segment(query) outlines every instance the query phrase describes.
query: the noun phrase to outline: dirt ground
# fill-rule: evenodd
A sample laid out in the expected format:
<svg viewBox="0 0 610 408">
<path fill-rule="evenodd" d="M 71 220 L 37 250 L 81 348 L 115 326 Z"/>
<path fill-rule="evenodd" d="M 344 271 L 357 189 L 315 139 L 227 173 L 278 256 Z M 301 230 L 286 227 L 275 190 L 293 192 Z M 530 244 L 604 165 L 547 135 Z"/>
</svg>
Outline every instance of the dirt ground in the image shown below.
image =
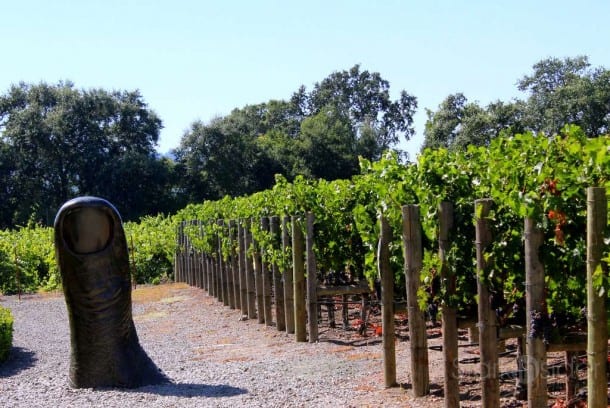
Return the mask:
<svg viewBox="0 0 610 408">
<path fill-rule="evenodd" d="M 340 301 L 330 308 L 334 311 L 334 325 L 329 318 L 328 307 L 323 305 L 319 320 L 319 340 L 316 344 L 296 343 L 294 335 L 276 329 L 275 324 L 266 325 L 244 317 L 239 310 L 229 308 L 203 290 L 182 284 L 169 283 L 156 286 L 140 286 L 133 291 L 134 319 L 139 331 L 152 341 L 161 341 L 169 335 L 176 336 L 182 325 L 200 324 L 203 315 L 214 316 L 216 330 L 208 330 L 203 334 L 195 332 L 186 335 L 201 337 L 201 346 L 195 350 L 196 358 L 202 361 L 234 362 L 245 361 L 263 361 L 272 354 L 274 358 L 297 354 L 316 364 L 315 368 L 303 367 L 314 375 L 321 370 L 327 372 L 335 370 L 330 363 L 323 363 L 329 354 L 342 360 L 342 365 L 351 364 L 364 372 L 353 378 L 344 377 L 344 381 L 353 382 L 352 389 L 358 391 L 358 397 L 349 403 L 349 407 L 412 407 L 431 408 L 444 406 L 444 370 L 441 327 L 431 323 L 427 325 L 430 387 L 429 395 L 417 398 L 412 394 L 411 386 L 413 375 L 410 371 L 410 355 L 407 315 L 400 313 L 395 314 L 396 336 L 396 368 L 397 386 L 385 388 L 382 340 L 380 335 L 381 315 L 379 306 L 372 305 L 363 331 L 361 306 L 357 301 L 348 305 L 348 324 L 344 327 Z M 459 330 L 459 383 L 461 407 L 482 407 L 480 373 L 477 339 L 471 339 L 468 330 Z M 517 365 L 516 360 L 517 340 L 511 339 L 500 345 L 501 407 L 527 407 L 526 401 L 515 398 Z M 555 408 L 582 407 L 574 401 L 570 404 L 565 403 L 564 353 L 548 353 L 548 366 L 551 370 L 548 379 L 549 398 L 547 406 Z M 578 375 L 585 387 L 586 365 L 581 363 Z M 44 296 L 59 296 L 62 294 L 48 294 Z"/>
<path fill-rule="evenodd" d="M 323 306 L 319 320 L 319 343 L 327 347 L 311 347 L 311 354 L 328 352 L 341 353 L 346 359 L 355 361 L 364 359 L 370 362 L 371 371 L 366 381 L 355 385 L 357 389 L 370 391 L 370 399 L 354 401 L 355 406 L 372 407 L 377 406 L 444 407 L 443 379 L 444 373 L 441 327 L 428 322 L 427 331 L 428 335 L 430 394 L 416 399 L 411 392 L 410 353 L 408 338 L 408 320 L 405 314 L 396 313 L 396 345 L 397 387 L 384 387 L 382 343 L 380 335 L 381 318 L 380 307 L 372 305 L 363 331 L 361 304 L 351 303 L 348 307 L 349 324 L 344 327 L 340 301 L 334 305 L 334 325 L 329 318 L 328 306 Z M 246 337 L 252 328 L 257 328 L 247 346 L 249 356 L 262 356 L 269 350 L 266 341 L 255 339 L 260 335 L 273 337 L 276 346 L 289 353 L 295 346 L 293 335 L 278 332 L 274 325 L 268 326 L 240 317 L 241 311 L 231 309 L 232 317 L 222 322 L 225 331 L 218 331 L 219 339 L 207 338 L 207 342 L 220 344 L 227 341 L 227 333 L 244 331 Z M 468 330 L 459 330 L 459 367 L 460 407 L 482 407 L 477 338 L 470 339 Z M 155 314 L 154 304 L 177 296 L 186 299 L 191 297 L 194 302 L 205 303 L 204 307 L 230 309 L 202 290 L 189 287 L 183 284 L 169 284 L 153 287 L 141 287 L 134 291 L 134 302 L 150 304 L 150 313 Z M 517 366 L 516 359 L 517 343 L 513 338 L 500 345 L 501 407 L 527 407 L 527 402 L 515 397 Z M 551 370 L 548 378 L 549 394 L 548 406 L 562 407 L 566 406 L 577 407 L 577 399 L 568 405 L 565 399 L 564 353 L 548 353 L 548 365 Z M 242 357 L 235 355 L 221 356 L 222 348 L 215 351 L 215 357 L 227 361 Z M 581 365 L 578 377 L 584 381 L 586 377 L 586 367 Z M 197 296 L 192 298 L 194 292 Z"/>
<path fill-rule="evenodd" d="M 361 333 L 362 324 L 360 307 L 350 306 L 350 327 L 345 331 L 341 322 L 341 307 L 338 299 L 335 308 L 335 328 L 330 328 L 328 312 L 322 312 L 320 323 L 320 341 L 341 341 L 355 345 L 363 342 L 379 344 L 379 353 L 383 353 L 380 336 L 381 324 L 381 312 L 379 307 L 372 306 L 367 321 L 366 333 Z M 458 347 L 460 402 L 460 407 L 482 407 L 481 394 L 480 367 L 478 343 L 478 333 L 465 329 L 459 329 Z M 582 407 L 586 399 L 586 362 L 581 361 L 585 356 L 584 352 L 579 356 L 581 360 L 579 366 L 579 388 L 576 395 L 567 401 L 566 393 L 565 352 L 547 353 L 549 372 L 547 379 L 549 394 L 548 406 L 553 408 Z M 442 349 L 442 331 L 440 323 L 427 322 L 430 395 L 412 400 L 410 406 L 435 407 L 444 406 L 444 365 Z M 526 395 L 517 391 L 517 338 L 499 342 L 498 348 L 499 356 L 501 407 L 528 407 Z M 408 327 L 408 319 L 406 314 L 397 313 L 395 317 L 396 333 L 397 378 L 398 382 L 397 388 L 389 388 L 384 391 L 390 400 L 397 398 L 404 394 L 411 395 L 409 370 L 410 358 Z M 380 377 L 380 386 L 384 378 Z M 382 361 L 379 369 L 383 370 Z"/>
</svg>

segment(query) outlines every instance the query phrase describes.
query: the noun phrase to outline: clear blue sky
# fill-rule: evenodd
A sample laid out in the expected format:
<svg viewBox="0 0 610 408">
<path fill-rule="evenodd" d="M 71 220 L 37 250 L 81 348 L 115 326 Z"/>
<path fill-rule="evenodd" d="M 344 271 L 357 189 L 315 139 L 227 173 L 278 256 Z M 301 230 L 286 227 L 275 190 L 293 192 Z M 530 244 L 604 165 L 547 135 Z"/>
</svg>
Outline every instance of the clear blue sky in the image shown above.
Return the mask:
<svg viewBox="0 0 610 408">
<path fill-rule="evenodd" d="M 234 108 L 275 99 L 287 99 L 303 84 L 309 89 L 330 74 L 360 64 L 362 69 L 379 72 L 388 82 L 394 99 L 402 89 L 417 97 L 419 106 L 415 124 L 417 136 L 400 146 L 414 155 L 422 143 L 426 108 L 434 110 L 447 95 L 462 91 L 469 100 L 486 104 L 496 99 L 507 100 L 521 96 L 514 83 L 530 71 L 532 65 L 543 58 L 588 55 L 593 66 L 610 67 L 610 0 L 553 1 L 410 1 L 310 0 L 298 2 L 265 0 L 256 1 L 154 0 L 22 0 L 3 2 L 0 13 L 0 92 L 4 93 L 17 82 L 56 84 L 60 80 L 70 80 L 79 88 L 140 90 L 144 99 L 164 122 L 158 150 L 164 152 L 178 145 L 183 134 L 194 120 L 208 121 L 216 116 L 228 114 Z"/>
</svg>

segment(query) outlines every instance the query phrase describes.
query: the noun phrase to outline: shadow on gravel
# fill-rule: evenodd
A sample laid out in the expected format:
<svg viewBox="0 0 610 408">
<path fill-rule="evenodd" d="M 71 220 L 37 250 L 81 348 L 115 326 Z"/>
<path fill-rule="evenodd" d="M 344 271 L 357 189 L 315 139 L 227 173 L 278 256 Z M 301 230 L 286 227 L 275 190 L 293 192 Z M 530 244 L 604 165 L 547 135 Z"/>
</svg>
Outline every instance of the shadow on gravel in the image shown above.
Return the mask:
<svg viewBox="0 0 610 408">
<path fill-rule="evenodd" d="M 325 342 L 341 346 L 349 346 L 356 347 L 371 346 L 383 343 L 381 338 L 365 338 L 363 339 L 346 340 L 334 339 L 320 339 L 319 342 Z"/>
<path fill-rule="evenodd" d="M 208 397 L 212 398 L 237 396 L 248 393 L 246 389 L 225 385 L 213 385 L 184 383 L 169 383 L 155 386 L 143 387 L 131 390 L 134 392 L 141 392 L 159 395 L 162 396 L 172 396 L 189 398 L 196 397 Z"/>
<path fill-rule="evenodd" d="M 10 352 L 9 358 L 4 363 L 0 364 L 0 378 L 10 377 L 30 368 L 34 366 L 35 362 L 39 359 L 36 358 L 36 353 L 30 350 L 19 347 L 13 347 Z"/>
</svg>

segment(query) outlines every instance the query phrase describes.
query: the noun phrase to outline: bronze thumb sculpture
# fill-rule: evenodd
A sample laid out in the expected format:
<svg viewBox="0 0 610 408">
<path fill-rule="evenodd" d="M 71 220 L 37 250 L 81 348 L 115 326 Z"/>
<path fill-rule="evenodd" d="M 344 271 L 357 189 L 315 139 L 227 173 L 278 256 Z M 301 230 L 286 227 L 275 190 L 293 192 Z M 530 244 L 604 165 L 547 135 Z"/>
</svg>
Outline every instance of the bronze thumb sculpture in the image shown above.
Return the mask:
<svg viewBox="0 0 610 408">
<path fill-rule="evenodd" d="M 71 333 L 71 357 L 69 375 L 70 386 L 78 388 L 113 387 L 134 388 L 168 381 L 167 377 L 159 370 L 140 345 L 132 317 L 131 284 L 127 244 L 119 212 L 108 201 L 95 197 L 79 197 L 65 203 L 58 212 L 55 221 L 55 249 L 62 280 Z"/>
</svg>

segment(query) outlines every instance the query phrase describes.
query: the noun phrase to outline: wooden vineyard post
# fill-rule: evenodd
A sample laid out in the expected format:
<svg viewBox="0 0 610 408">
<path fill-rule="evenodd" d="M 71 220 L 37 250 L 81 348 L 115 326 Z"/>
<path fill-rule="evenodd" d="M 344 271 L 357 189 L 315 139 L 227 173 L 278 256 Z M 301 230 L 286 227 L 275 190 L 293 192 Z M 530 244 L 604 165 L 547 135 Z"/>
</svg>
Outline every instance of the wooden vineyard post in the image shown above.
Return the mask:
<svg viewBox="0 0 610 408">
<path fill-rule="evenodd" d="M 238 262 L 236 247 L 236 229 L 237 229 L 235 220 L 230 220 L 229 223 L 230 261 L 231 280 L 232 284 L 230 287 L 230 305 L 232 309 L 239 308 L 240 304 L 239 274 Z"/>
<path fill-rule="evenodd" d="M 231 263 L 230 230 L 229 222 L 223 219 L 223 227 L 221 236 L 223 237 L 223 244 L 221 254 L 223 269 L 223 273 L 224 285 L 223 289 L 224 301 L 225 306 L 227 306 L 232 309 L 234 308 L 233 283 L 233 277 L 231 267 Z"/>
<path fill-rule="evenodd" d="M 565 361 L 566 383 L 566 399 L 567 401 L 571 400 L 575 396 L 579 380 L 578 375 L 578 353 L 573 351 L 565 351 Z"/>
<path fill-rule="evenodd" d="M 527 338 L 526 342 L 527 354 L 527 381 L 528 407 L 545 407 L 547 403 L 547 389 L 546 348 L 543 338 L 543 322 L 547 315 L 545 294 L 544 275 L 544 267 L 540 261 L 538 252 L 543 240 L 543 234 L 532 217 L 526 217 L 525 222 L 525 256 L 526 278 L 526 314 Z"/>
<path fill-rule="evenodd" d="M 402 226 L 404 261 L 404 270 L 406 281 L 407 308 L 410 342 L 412 388 L 415 396 L 420 397 L 429 393 L 429 370 L 427 336 L 424 312 L 419 308 L 417 295 L 420 284 L 420 273 L 423 267 L 423 259 L 421 226 L 419 214 L 419 207 L 415 205 L 402 206 Z"/>
<path fill-rule="evenodd" d="M 189 254 L 189 263 L 190 285 L 193 286 L 197 286 L 197 274 L 198 252 L 193 245 L 193 240 L 190 238 L 188 238 Z M 196 221 L 192 221 L 190 226 L 194 227 L 196 225 Z M 193 228 L 191 231 L 195 230 Z"/>
<path fill-rule="evenodd" d="M 216 245 L 217 247 L 217 242 L 213 242 L 211 246 L 210 250 L 208 254 L 208 269 L 210 273 L 210 287 L 209 294 L 214 297 L 218 298 L 218 274 L 216 256 L 217 250 Z"/>
<path fill-rule="evenodd" d="M 307 222 L 306 249 L 307 281 L 308 324 L 309 326 L 309 342 L 313 343 L 318 341 L 318 317 L 317 286 L 317 268 L 314 250 L 314 217 L 313 213 L 308 212 L 306 216 Z"/>
<path fill-rule="evenodd" d="M 286 327 L 284 296 L 284 289 L 278 261 L 272 263 L 272 276 L 275 299 L 276 321 L 276 326 L 278 331 L 285 331 Z M 274 245 L 274 249 L 280 248 L 279 242 L 280 235 L 279 216 L 273 216 L 270 220 L 270 229 Z"/>
<path fill-rule="evenodd" d="M 270 264 L 265 259 L 264 253 L 265 249 L 263 248 L 259 248 L 260 264 L 261 271 L 262 291 L 263 302 L 264 322 L 266 326 L 271 326 L 273 321 L 272 316 L 272 285 L 270 273 Z M 270 230 L 270 221 L 268 217 L 261 217 L 261 225 L 262 231 L 268 233 Z"/>
<path fill-rule="evenodd" d="M 286 324 L 286 332 L 290 334 L 295 333 L 295 312 L 294 307 L 295 303 L 294 298 L 294 292 L 293 273 L 292 268 L 289 267 L 288 262 L 284 262 L 282 273 L 283 279 L 285 316 Z M 292 253 L 291 248 L 291 241 L 289 231 L 290 216 L 284 216 L 282 220 L 282 249 L 283 257 L 286 258 L 288 252 Z"/>
<path fill-rule="evenodd" d="M 223 250 L 223 236 L 226 232 L 226 226 L 225 221 L 221 219 L 222 220 L 218 220 L 219 229 L 218 236 L 218 256 L 219 268 L 221 281 L 221 288 L 220 292 L 222 297 L 222 301 L 224 306 L 229 306 L 229 291 L 228 270 L 227 263 L 224 257 Z"/>
<path fill-rule="evenodd" d="M 451 408 L 459 407 L 459 384 L 458 351 L 457 313 L 454 305 L 445 303 L 442 307 L 443 351 L 445 379 L 444 380 L 445 398 L 445 408 Z M 455 294 L 456 286 L 456 277 L 448 272 L 447 258 L 447 254 L 450 244 L 450 232 L 453 227 L 453 204 L 445 201 L 439 204 L 439 256 L 441 263 L 441 280 L 445 283 L 447 300 L 450 301 L 451 297 Z"/>
<path fill-rule="evenodd" d="M 196 259 L 198 275 L 198 287 L 203 290 L 205 286 L 204 283 L 204 260 L 203 255 L 204 251 L 202 249 L 197 251 Z M 197 221 L 198 230 L 199 238 L 203 238 L 203 234 L 204 234 L 203 230 L 202 221 Z"/>
<path fill-rule="evenodd" d="M 211 274 L 208 263 L 208 254 L 206 250 L 202 249 L 201 255 L 202 271 L 202 281 L 203 279 L 202 285 L 205 290 L 209 293 L 210 289 L 210 274 Z M 203 230 L 203 226 L 202 224 L 202 228 Z"/>
<path fill-rule="evenodd" d="M 203 249 L 198 249 L 194 251 L 194 263 L 195 267 L 196 277 L 195 281 L 198 288 L 203 289 L 202 274 L 203 276 L 202 257 Z M 197 222 L 196 220 L 197 231 L 197 235 L 200 240 L 203 235 L 203 230 L 202 223 L 199 219 Z"/>
<path fill-rule="evenodd" d="M 297 342 L 306 342 L 306 328 L 305 283 L 304 252 L 303 231 L 302 233 L 300 218 L 292 215 L 292 238 L 293 260 L 293 282 L 294 304 L 295 336 Z"/>
<path fill-rule="evenodd" d="M 241 221 L 238 224 L 237 232 L 238 238 L 238 257 L 239 277 L 240 299 L 240 308 L 242 312 L 242 315 L 248 315 L 248 298 L 247 289 L 246 266 L 246 257 L 245 234 L 245 230 Z"/>
<path fill-rule="evenodd" d="M 263 268 L 261 262 L 261 255 L 259 246 L 258 242 L 253 240 L 253 259 L 254 277 L 255 285 L 256 297 L 257 319 L 258 323 L 264 323 L 265 321 L 263 290 Z"/>
<path fill-rule="evenodd" d="M 491 306 L 489 289 L 484 276 L 488 265 L 488 261 L 485 255 L 485 250 L 492 242 L 491 229 L 487 218 L 494 202 L 490 199 L 475 200 L 476 244 L 477 280 L 479 327 L 480 366 L 482 383 L 482 405 L 487 408 L 500 408 L 500 401 L 497 332 L 497 325 L 495 313 Z"/>
<path fill-rule="evenodd" d="M 257 314 L 256 307 L 256 292 L 254 270 L 252 260 L 248 254 L 252 244 L 252 235 L 250 229 L 250 220 L 247 218 L 244 230 L 244 248 L 245 268 L 246 274 L 247 296 L 247 303 L 248 317 L 252 319 L 256 318 Z"/>
<path fill-rule="evenodd" d="M 224 286 L 225 286 L 223 269 L 222 250 L 222 241 L 220 229 L 216 233 L 216 243 L 217 245 L 215 254 L 216 268 L 216 280 L 217 278 L 216 295 L 217 299 L 225 304 L 224 291 Z M 221 220 L 217 220 L 217 225 L 221 226 Z"/>
<path fill-rule="evenodd" d="M 196 251 L 194 247 L 192 242 L 192 238 L 189 238 L 189 266 L 190 278 L 189 282 L 190 286 L 196 286 Z M 196 226 L 196 221 L 192 220 L 189 223 L 191 228 L 189 229 L 191 233 L 194 229 L 195 224 Z"/>
<path fill-rule="evenodd" d="M 181 272 L 182 278 L 182 282 L 189 284 L 188 275 L 188 241 L 184 229 L 186 225 L 186 221 L 181 222 L 182 231 L 182 235 L 181 239 L 182 243 L 182 255 L 181 266 L 182 274 Z"/>
<path fill-rule="evenodd" d="M 191 247 L 190 252 L 191 256 L 190 258 L 191 266 L 192 282 L 192 286 L 198 287 L 198 276 L 197 276 L 199 260 L 199 250 L 197 250 L 193 244 L 193 242 L 191 239 Z M 198 230 L 197 226 L 199 222 L 195 221 L 191 222 L 192 227 L 192 231 Z"/>
<path fill-rule="evenodd" d="M 385 387 L 392 387 L 396 385 L 396 364 L 395 341 L 394 300 L 394 275 L 390 266 L 389 245 L 391 238 L 391 231 L 390 226 L 386 218 L 382 215 L 380 218 L 380 234 L 377 257 L 378 257 L 378 270 L 381 282 L 382 331 L 384 378 Z"/>
<path fill-rule="evenodd" d="M 179 223 L 176 228 L 176 249 L 174 257 L 174 282 L 178 283 L 179 282 L 183 282 L 181 266 L 182 260 L 182 223 Z"/>
<path fill-rule="evenodd" d="M 206 282 L 208 294 L 212 296 L 214 292 L 214 273 L 213 262 L 211 254 L 208 252 L 204 252 L 205 259 L 204 263 L 205 261 L 206 277 L 207 275 Z"/>
<path fill-rule="evenodd" d="M 607 388 L 606 367 L 608 351 L 608 345 L 607 320 L 605 303 L 607 296 L 606 292 L 595 281 L 602 283 L 608 274 L 607 266 L 602 260 L 603 252 L 605 247 L 604 240 L 604 230 L 607 225 L 607 203 L 606 192 L 604 188 L 589 187 L 587 191 L 587 324 L 588 328 L 587 347 L 587 379 L 588 407 L 607 407 Z"/>
<path fill-rule="evenodd" d="M 190 276 L 190 267 L 189 269 L 190 263 L 189 261 L 190 257 L 190 243 L 188 237 L 186 233 L 184 233 L 184 238 L 183 236 L 184 242 L 184 278 L 185 278 L 184 282 L 188 284 L 189 286 L 191 285 Z M 185 228 L 187 225 L 185 220 L 185 222 Z"/>
</svg>

